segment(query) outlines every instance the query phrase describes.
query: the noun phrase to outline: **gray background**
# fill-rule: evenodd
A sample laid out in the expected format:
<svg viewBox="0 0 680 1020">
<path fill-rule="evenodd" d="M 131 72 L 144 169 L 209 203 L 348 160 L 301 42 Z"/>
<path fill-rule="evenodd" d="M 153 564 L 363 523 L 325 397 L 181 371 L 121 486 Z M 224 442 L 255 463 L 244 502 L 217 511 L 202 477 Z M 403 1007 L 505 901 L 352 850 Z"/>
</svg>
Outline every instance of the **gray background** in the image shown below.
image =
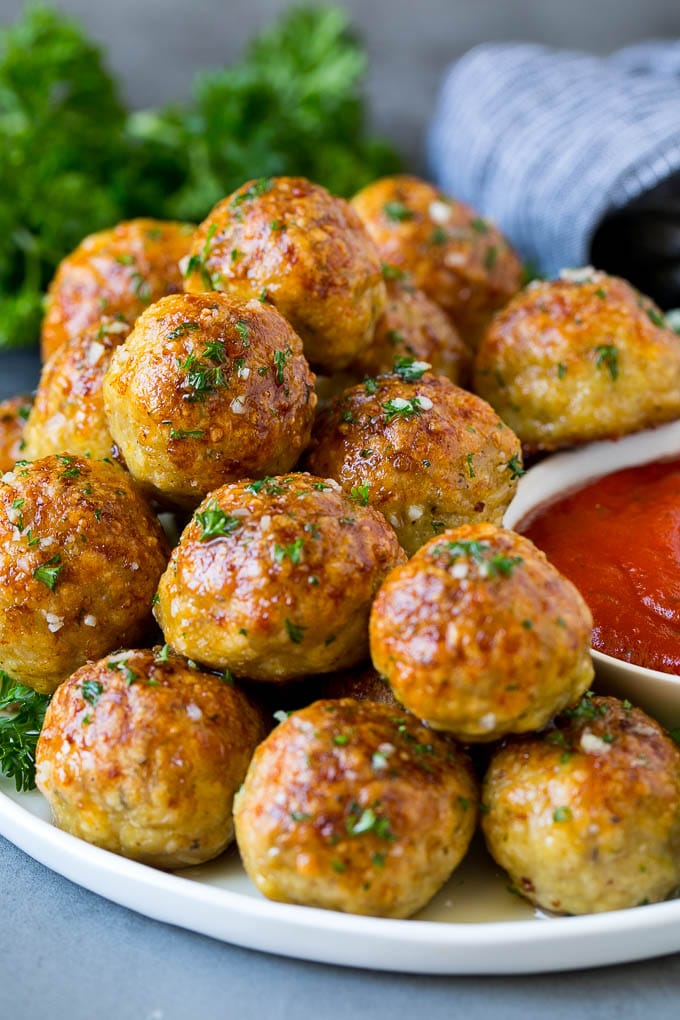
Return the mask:
<svg viewBox="0 0 680 1020">
<path fill-rule="evenodd" d="M 340 969 L 279 959 L 238 949 L 140 917 L 80 889 L 33 862 L 0 838 L 0 1017 L 15 1020 L 62 1020 L 181 1020 L 330 1018 L 382 1020 L 428 1015 L 428 1020 L 457 1017 L 511 1020 L 550 1016 L 552 1020 L 680 1016 L 680 956 L 598 971 L 540 977 L 454 979 L 406 977 Z M 680 35 L 680 0 L 415 0 L 403 3 L 386 0 L 356 0 L 345 4 L 368 44 L 371 63 L 368 88 L 375 123 L 397 141 L 414 166 L 419 164 L 423 132 L 444 66 L 457 54 L 484 40 L 521 39 L 606 51 L 643 37 Z M 237 54 L 250 33 L 288 5 L 280 0 L 223 1 L 202 0 L 69 0 L 56 5 L 83 18 L 94 36 L 104 42 L 131 102 L 137 107 L 185 97 L 194 69 L 226 62 Z M 13 354 L 0 358 L 0 393 L 9 393 L 35 385 L 35 355 Z M 12 19 L 22 7 L 20 0 L 0 0 L 0 23 Z"/>
</svg>

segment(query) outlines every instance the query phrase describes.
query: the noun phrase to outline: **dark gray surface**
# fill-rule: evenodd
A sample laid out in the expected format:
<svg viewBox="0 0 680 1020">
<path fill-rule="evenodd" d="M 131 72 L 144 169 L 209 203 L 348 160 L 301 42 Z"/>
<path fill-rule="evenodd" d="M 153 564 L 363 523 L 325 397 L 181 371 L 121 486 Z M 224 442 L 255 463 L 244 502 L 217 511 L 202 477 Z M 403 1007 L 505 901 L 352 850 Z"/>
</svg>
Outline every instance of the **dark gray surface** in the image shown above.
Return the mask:
<svg viewBox="0 0 680 1020">
<path fill-rule="evenodd" d="M 537 977 L 456 979 L 405 977 L 306 964 L 241 950 L 149 920 L 107 902 L 50 873 L 0 838 L 0 1017 L 15 1020 L 96 1020 L 217 1020 L 223 1018 L 282 1020 L 313 1017 L 317 1020 L 412 1017 L 523 1020 L 546 1017 L 556 1020 L 654 1017 L 677 1018 L 680 1013 L 680 956 L 597 971 Z M 398 139 L 405 152 L 417 153 L 441 70 L 455 54 L 484 39 L 525 38 L 556 44 L 606 50 L 643 36 L 680 34 L 680 7 L 676 0 L 570 0 L 569 4 L 541 0 L 408 0 L 354 0 L 346 4 L 366 37 L 371 57 L 369 91 L 378 125 Z M 125 77 L 128 93 L 137 106 L 182 97 L 196 66 L 221 62 L 236 54 L 251 31 L 287 4 L 276 0 L 221 0 L 120 0 L 106 4 L 92 0 L 68 0 L 57 5 L 84 16 L 92 32 L 108 44 L 112 65 Z M 0 397 L 31 387 L 37 379 L 37 354 L 0 355 Z M 22 6 L 21 0 L 0 0 L 0 23 L 14 16 Z"/>
<path fill-rule="evenodd" d="M 639 964 L 587 972 L 512 978 L 445 978 L 396 975 L 323 966 L 253 953 L 146 919 L 103 900 L 54 875 L 0 838 L 0 962 L 0 1016 L 13 1020 L 38 1020 L 44 1017 L 73 1020 L 218 1020 L 231 1017 L 241 1020 L 349 1020 L 397 1020 L 412 1016 L 441 1020 L 457 1017 L 512 1020 L 549 1017 L 553 1020 L 659 1018 L 678 1018 L 680 979 L 680 955 Z"/>
</svg>

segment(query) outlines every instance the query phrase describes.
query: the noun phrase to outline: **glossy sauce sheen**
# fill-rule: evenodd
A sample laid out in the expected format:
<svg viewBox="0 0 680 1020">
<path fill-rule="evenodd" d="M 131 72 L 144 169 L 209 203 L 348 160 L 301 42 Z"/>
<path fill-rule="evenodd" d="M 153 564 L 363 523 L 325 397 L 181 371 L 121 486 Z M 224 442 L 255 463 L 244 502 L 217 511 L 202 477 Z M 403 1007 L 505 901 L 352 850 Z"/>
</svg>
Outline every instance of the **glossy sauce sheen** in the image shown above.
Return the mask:
<svg viewBox="0 0 680 1020">
<path fill-rule="evenodd" d="M 623 470 L 604 477 L 528 515 L 518 526 L 580 590 L 590 607 L 594 618 L 593 647 L 617 658 L 669 673 L 680 673 L 680 458 Z"/>
</svg>

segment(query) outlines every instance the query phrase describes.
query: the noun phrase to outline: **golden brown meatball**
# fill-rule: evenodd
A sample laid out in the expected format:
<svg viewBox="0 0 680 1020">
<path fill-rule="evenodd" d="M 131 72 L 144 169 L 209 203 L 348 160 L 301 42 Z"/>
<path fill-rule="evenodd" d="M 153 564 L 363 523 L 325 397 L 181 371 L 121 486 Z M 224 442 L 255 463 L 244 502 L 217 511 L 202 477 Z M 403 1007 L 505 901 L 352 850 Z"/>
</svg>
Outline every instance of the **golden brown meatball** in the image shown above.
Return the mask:
<svg viewBox="0 0 680 1020">
<path fill-rule="evenodd" d="M 230 669 L 237 677 L 279 682 L 307 675 L 348 668 L 368 656 L 368 616 L 373 597 L 390 568 L 406 559 L 393 533 L 380 514 L 347 500 L 334 482 L 299 474 L 225 486 L 213 492 L 194 514 L 160 582 L 156 615 L 168 643 L 176 650 L 214 669 Z"/>
<path fill-rule="evenodd" d="M 184 289 L 194 293 L 209 290 L 224 290 L 244 299 L 259 298 L 275 305 L 302 338 L 305 354 L 313 367 L 328 372 L 343 368 L 369 344 L 386 299 L 378 256 L 358 216 L 346 201 L 303 178 L 281 177 L 249 181 L 219 203 L 195 232 Z"/>
<path fill-rule="evenodd" d="M 141 315 L 126 342 L 115 352 L 104 382 L 104 403 L 111 433 L 131 473 L 150 493 L 179 505 L 194 507 L 205 495 L 225 482 L 290 470 L 309 441 L 316 397 L 313 391 L 314 378 L 302 353 L 301 341 L 286 321 L 273 307 L 223 294 L 183 294 L 164 298 Z"/>
<path fill-rule="evenodd" d="M 544 726 L 556 713 L 575 702 L 588 687 L 594 674 L 589 651 L 592 622 L 591 614 L 576 588 L 555 569 L 529 539 L 487 523 L 448 531 L 427 543 L 408 563 L 395 569 L 386 580 L 373 605 L 370 624 L 371 655 L 375 668 L 387 678 L 399 702 L 434 728 L 449 731 L 463 741 L 486 742 L 510 733 L 524 732 Z"/>
<path fill-rule="evenodd" d="M 587 269 L 553 281 L 536 281 L 526 288 L 494 319 L 478 351 L 475 372 L 475 388 L 516 432 L 527 451 L 552 450 L 588 441 L 619 436 L 680 416 L 680 338 L 664 326 L 664 319 L 657 307 L 623 280 Z"/>
<path fill-rule="evenodd" d="M 319 701 L 287 718 L 256 750 L 244 784 L 235 801 L 236 838 L 245 868 L 260 891 L 271 899 L 367 915 L 406 917 L 423 907 L 440 888 L 464 856 L 474 830 L 478 801 L 476 784 L 466 755 L 407 714 L 396 714 L 392 706 L 346 699 Z"/>
<path fill-rule="evenodd" d="M 664 899 L 680 884 L 680 751 L 659 725 L 641 711 L 613 698 L 585 697 L 575 709 L 558 718 L 548 731 L 509 742 L 494 753 L 484 784 L 483 799 L 487 810 L 481 821 L 489 850 L 497 862 L 508 871 L 516 889 L 531 901 L 547 910 L 575 914 L 619 909 Z"/>
<path fill-rule="evenodd" d="M 358 381 L 364 377 L 371 377 L 392 372 L 396 360 L 407 358 L 428 363 L 434 373 L 445 376 L 457 384 L 467 381 L 472 358 L 452 322 L 441 309 L 421 291 L 400 280 L 394 280 L 387 283 L 388 302 L 385 311 L 378 322 L 372 343 L 347 369 Z"/>
<path fill-rule="evenodd" d="M 66 455 L 50 456 L 32 463 L 21 462 L 0 480 L 0 667 L 17 680 L 47 694 L 87 660 L 96 658 L 117 647 L 140 640 L 149 621 L 152 598 L 169 554 L 160 524 L 136 490 L 128 475 L 119 466 Z"/>
<path fill-rule="evenodd" d="M 93 326 L 62 344 L 44 364 L 34 403 L 26 427 L 24 456 L 33 459 L 61 452 L 86 455 L 96 459 L 103 459 L 111 456 L 113 442 L 104 411 L 102 389 L 104 377 L 115 349 L 125 340 L 130 328 L 125 322 L 103 318 L 99 326 Z"/>
<path fill-rule="evenodd" d="M 451 316 L 466 343 L 474 349 L 494 312 L 521 288 L 522 266 L 517 256 L 497 229 L 469 207 L 443 194 L 432 185 L 413 176 L 398 175 L 380 179 L 367 186 L 354 197 L 352 204 L 365 224 L 384 263 L 411 274 L 414 283 Z"/>
<path fill-rule="evenodd" d="M 19 395 L 0 402 L 0 472 L 11 471 L 16 461 L 23 457 L 24 443 L 23 437 L 25 426 L 31 410 L 33 397 L 26 395 Z"/>
<path fill-rule="evenodd" d="M 490 521 L 499 525 L 516 489 L 517 479 L 522 472 L 520 443 L 487 403 L 440 377 L 424 374 L 421 364 L 403 362 L 398 375 L 371 380 L 346 391 L 318 416 L 306 462 L 314 474 L 335 478 L 350 496 L 383 512 L 396 532 L 401 545 L 411 554 L 435 534 L 464 523 Z"/>
<path fill-rule="evenodd" d="M 200 864 L 219 855 L 233 839 L 232 797 L 242 782 L 255 746 L 265 736 L 262 721 L 243 693 L 219 677 L 197 670 L 165 648 L 120 652 L 94 663 L 87 663 L 60 686 L 49 705 L 36 752 L 36 782 L 49 803 L 55 823 L 69 833 L 105 849 L 165 869 Z"/>
<path fill-rule="evenodd" d="M 45 360 L 68 339 L 80 335 L 91 326 L 98 325 L 103 314 L 132 326 L 141 312 L 151 303 L 163 296 L 182 291 L 182 277 L 179 262 L 188 252 L 194 227 L 190 224 L 150 219 L 135 219 L 86 237 L 76 249 L 61 262 L 48 290 L 46 312 L 42 328 L 42 353 Z"/>
</svg>

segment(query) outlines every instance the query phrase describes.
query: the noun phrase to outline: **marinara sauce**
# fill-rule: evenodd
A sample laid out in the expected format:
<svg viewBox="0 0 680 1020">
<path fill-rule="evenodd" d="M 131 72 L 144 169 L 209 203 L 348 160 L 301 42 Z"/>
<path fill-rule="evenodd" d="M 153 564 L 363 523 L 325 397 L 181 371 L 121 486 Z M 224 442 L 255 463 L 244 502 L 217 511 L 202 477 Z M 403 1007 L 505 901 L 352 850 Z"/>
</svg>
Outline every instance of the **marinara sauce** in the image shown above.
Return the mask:
<svg viewBox="0 0 680 1020">
<path fill-rule="evenodd" d="M 581 591 L 594 616 L 593 648 L 623 660 L 670 673 L 680 673 L 680 458 L 617 471 L 534 511 L 519 523 L 517 530 L 528 536 Z"/>
</svg>

